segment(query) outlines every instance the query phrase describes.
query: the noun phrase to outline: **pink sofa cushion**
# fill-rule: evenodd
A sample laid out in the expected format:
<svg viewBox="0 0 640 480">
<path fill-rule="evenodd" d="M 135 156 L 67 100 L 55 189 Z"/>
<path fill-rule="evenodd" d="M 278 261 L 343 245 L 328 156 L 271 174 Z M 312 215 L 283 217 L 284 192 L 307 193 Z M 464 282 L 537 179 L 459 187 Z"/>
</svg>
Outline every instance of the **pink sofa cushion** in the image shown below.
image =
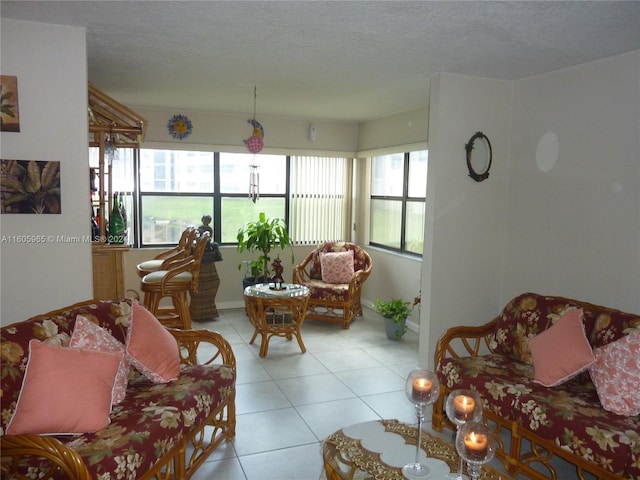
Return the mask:
<svg viewBox="0 0 640 480">
<path fill-rule="evenodd" d="M 552 326 L 529 340 L 529 346 L 532 355 L 535 373 L 534 381 L 548 387 L 553 387 L 561 384 L 589 367 L 594 361 L 593 351 L 585 335 L 584 328 L 582 321 L 583 313 L 582 309 L 573 309 L 566 313 Z"/>
<path fill-rule="evenodd" d="M 12 435 L 31 433 L 36 434 L 78 434 L 97 431 L 107 426 L 110 422 L 111 404 L 116 375 L 123 356 L 122 352 L 112 353 L 76 348 L 71 348 L 51 345 L 32 339 L 29 343 L 29 357 L 22 387 L 15 411 L 7 429 L 7 434 Z"/>
<path fill-rule="evenodd" d="M 588 369 L 597 391 L 600 402 L 605 410 L 610 411 L 619 415 L 634 416 L 640 415 L 640 331 L 636 331 L 616 341 L 595 350 L 595 362 Z"/>
<path fill-rule="evenodd" d="M 180 370 L 180 359 L 176 340 L 165 328 L 154 315 L 142 305 L 135 303 L 133 307 L 133 313 L 126 340 L 126 355 L 131 364 L 148 378 L 155 383 L 166 383 L 174 380 L 178 377 Z"/>
</svg>

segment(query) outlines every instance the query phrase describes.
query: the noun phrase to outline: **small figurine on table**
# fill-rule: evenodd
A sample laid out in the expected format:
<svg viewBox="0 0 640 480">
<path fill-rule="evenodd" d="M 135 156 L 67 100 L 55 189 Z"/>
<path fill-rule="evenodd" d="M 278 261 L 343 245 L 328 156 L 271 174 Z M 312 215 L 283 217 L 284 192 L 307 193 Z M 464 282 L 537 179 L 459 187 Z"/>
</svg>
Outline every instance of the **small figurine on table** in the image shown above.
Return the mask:
<svg viewBox="0 0 640 480">
<path fill-rule="evenodd" d="M 283 266 L 281 264 L 281 260 L 277 257 L 272 264 L 275 274 L 270 280 L 274 285 L 274 290 L 283 290 L 285 281 L 282 275 L 284 270 Z"/>
</svg>

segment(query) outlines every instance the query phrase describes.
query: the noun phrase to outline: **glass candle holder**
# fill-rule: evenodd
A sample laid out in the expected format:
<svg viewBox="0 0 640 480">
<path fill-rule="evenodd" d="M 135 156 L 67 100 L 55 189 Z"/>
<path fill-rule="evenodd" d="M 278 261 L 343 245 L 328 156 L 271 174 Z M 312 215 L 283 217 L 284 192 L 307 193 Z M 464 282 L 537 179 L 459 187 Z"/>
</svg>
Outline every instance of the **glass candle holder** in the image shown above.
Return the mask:
<svg viewBox="0 0 640 480">
<path fill-rule="evenodd" d="M 456 449 L 458 453 L 467 463 L 468 471 L 472 480 L 477 480 L 480 475 L 482 465 L 490 461 L 495 455 L 496 443 L 494 439 L 492 430 L 482 423 L 476 422 L 467 422 L 459 428 L 456 437 Z"/>
<path fill-rule="evenodd" d="M 464 389 L 453 390 L 448 396 L 445 406 L 446 414 L 450 421 L 456 425 L 458 431 L 460 427 L 468 422 L 481 422 L 482 418 L 482 410 L 480 397 L 475 391 Z M 469 476 L 462 474 L 463 464 L 463 459 L 460 455 L 459 467 L 457 473 L 449 473 L 444 480 L 469 480 Z"/>
<path fill-rule="evenodd" d="M 437 377 L 435 373 L 431 371 L 422 369 L 416 369 L 409 373 L 405 383 L 405 393 L 410 402 L 414 404 L 418 421 L 418 431 L 416 449 L 415 461 L 404 466 L 402 470 L 404 476 L 410 479 L 427 479 L 430 475 L 430 470 L 426 465 L 419 463 L 419 455 L 421 443 L 422 431 L 422 425 L 427 407 L 431 404 L 435 402 L 439 395 L 440 389 L 440 385 Z"/>
</svg>

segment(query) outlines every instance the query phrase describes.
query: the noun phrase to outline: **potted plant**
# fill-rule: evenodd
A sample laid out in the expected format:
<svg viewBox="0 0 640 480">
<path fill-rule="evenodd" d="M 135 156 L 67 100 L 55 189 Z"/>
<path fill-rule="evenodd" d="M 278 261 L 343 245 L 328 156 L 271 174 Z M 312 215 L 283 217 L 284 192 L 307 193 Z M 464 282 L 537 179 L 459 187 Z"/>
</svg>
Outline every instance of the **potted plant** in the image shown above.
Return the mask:
<svg viewBox="0 0 640 480">
<path fill-rule="evenodd" d="M 269 265 L 271 260 L 270 256 L 270 252 L 274 249 L 278 248 L 282 250 L 288 246 L 291 248 L 291 261 L 293 264 L 294 258 L 291 239 L 289 236 L 284 220 L 278 218 L 268 219 L 263 211 L 259 215 L 258 220 L 246 223 L 238 231 L 237 235 L 238 251 L 241 252 L 245 250 L 252 252 L 257 251 L 260 255 L 257 260 L 253 260 L 249 262 L 250 270 L 251 275 L 243 280 L 243 288 L 250 285 L 262 282 L 268 282 L 270 275 Z M 238 269 L 242 269 L 242 263 L 238 265 Z"/>
<path fill-rule="evenodd" d="M 392 340 L 401 340 L 404 336 L 407 330 L 406 323 L 408 316 L 412 313 L 413 307 L 416 303 L 415 300 L 413 305 L 409 302 L 402 299 L 393 299 L 385 301 L 378 297 L 373 305 L 376 312 L 383 316 L 385 320 L 385 329 L 388 338 Z"/>
</svg>

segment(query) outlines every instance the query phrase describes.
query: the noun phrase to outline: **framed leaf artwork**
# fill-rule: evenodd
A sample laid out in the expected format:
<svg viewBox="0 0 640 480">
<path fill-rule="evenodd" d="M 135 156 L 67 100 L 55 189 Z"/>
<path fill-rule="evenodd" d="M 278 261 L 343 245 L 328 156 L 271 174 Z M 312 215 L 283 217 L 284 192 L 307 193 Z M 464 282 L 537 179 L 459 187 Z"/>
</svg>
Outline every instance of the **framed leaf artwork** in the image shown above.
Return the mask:
<svg viewBox="0 0 640 480">
<path fill-rule="evenodd" d="M 12 76 L 0 75 L 0 131 L 15 132 L 20 132 L 20 127 L 18 101 L 18 93 L 17 76 Z"/>
<path fill-rule="evenodd" d="M 61 214 L 60 161 L 9 160 L 1 159 L 0 164 L 0 178 L 1 214 Z"/>
</svg>

